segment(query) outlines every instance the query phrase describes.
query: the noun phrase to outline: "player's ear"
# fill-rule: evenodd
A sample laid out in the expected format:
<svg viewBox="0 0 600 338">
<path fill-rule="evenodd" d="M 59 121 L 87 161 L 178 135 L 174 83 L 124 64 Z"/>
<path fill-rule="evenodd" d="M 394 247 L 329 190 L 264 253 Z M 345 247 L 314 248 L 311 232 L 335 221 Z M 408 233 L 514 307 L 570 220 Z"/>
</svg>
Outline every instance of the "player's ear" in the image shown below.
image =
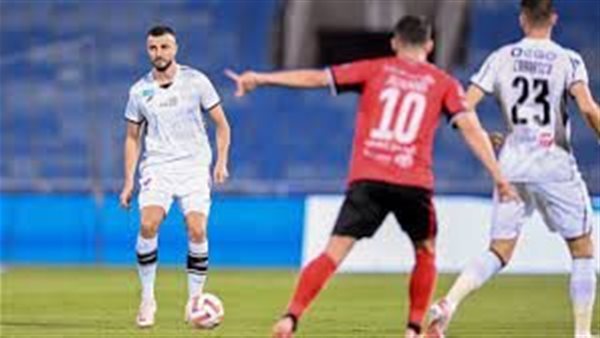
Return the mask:
<svg viewBox="0 0 600 338">
<path fill-rule="evenodd" d="M 521 27 L 523 31 L 524 32 L 526 33 L 528 29 L 527 20 L 527 19 L 524 13 L 521 13 L 519 16 L 519 22 Z"/>
<path fill-rule="evenodd" d="M 392 36 L 391 40 L 390 38 L 390 43 L 391 49 L 395 52 L 397 52 L 398 48 L 399 48 L 398 43 L 398 39 L 394 36 Z"/>
<path fill-rule="evenodd" d="M 556 24 L 558 20 L 558 14 L 555 12 L 551 15 L 550 20 L 551 26 L 557 25 Z"/>
<path fill-rule="evenodd" d="M 435 44 L 433 40 L 434 39 L 430 39 L 426 41 L 424 47 L 425 50 L 427 55 L 429 55 L 434 49 Z"/>
</svg>

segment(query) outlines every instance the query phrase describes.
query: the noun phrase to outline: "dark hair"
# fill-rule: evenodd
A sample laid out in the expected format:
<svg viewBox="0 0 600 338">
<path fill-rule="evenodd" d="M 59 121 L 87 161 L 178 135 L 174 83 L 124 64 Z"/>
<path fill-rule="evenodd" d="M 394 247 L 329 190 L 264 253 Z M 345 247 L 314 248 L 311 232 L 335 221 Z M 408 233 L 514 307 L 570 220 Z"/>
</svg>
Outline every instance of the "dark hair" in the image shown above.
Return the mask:
<svg viewBox="0 0 600 338">
<path fill-rule="evenodd" d="M 165 34 L 169 34 L 175 37 L 175 32 L 171 27 L 164 25 L 157 25 L 155 26 L 154 26 L 148 30 L 147 35 L 150 36 L 156 37 L 161 36 Z"/>
<path fill-rule="evenodd" d="M 401 18 L 395 26 L 393 32 L 395 36 L 405 43 L 412 45 L 421 45 L 427 42 L 432 37 L 432 31 L 431 24 L 423 17 L 413 16 L 409 15 Z"/>
<path fill-rule="evenodd" d="M 552 0 L 521 0 L 521 11 L 526 17 L 529 22 L 534 25 L 543 25 L 548 23 L 555 11 Z"/>
</svg>

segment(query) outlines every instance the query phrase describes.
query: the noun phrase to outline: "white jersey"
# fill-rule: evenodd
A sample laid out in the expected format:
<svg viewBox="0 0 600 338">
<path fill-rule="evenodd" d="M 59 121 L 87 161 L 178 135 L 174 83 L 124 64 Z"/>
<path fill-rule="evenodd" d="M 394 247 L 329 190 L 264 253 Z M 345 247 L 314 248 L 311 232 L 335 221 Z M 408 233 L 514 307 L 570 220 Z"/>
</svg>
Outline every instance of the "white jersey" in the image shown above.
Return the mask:
<svg viewBox="0 0 600 338">
<path fill-rule="evenodd" d="M 212 154 L 207 135 L 202 110 L 207 111 L 219 104 L 220 99 L 210 80 L 201 72 L 186 66 L 178 65 L 173 82 L 169 87 L 165 88 L 158 85 L 150 72 L 131 87 L 125 117 L 129 121 L 136 123 L 145 123 L 144 146 L 143 158 L 140 166 L 142 170 L 146 168 L 158 165 L 171 165 L 175 168 L 180 168 L 180 165 L 201 166 L 209 166 L 212 160 Z"/>
<path fill-rule="evenodd" d="M 567 112 L 567 101 L 570 87 L 579 81 L 587 83 L 588 77 L 585 65 L 580 55 L 572 50 L 566 49 L 548 39 L 535 39 L 525 38 L 518 42 L 504 46 L 490 55 L 476 74 L 471 78 L 471 82 L 487 93 L 495 96 L 500 104 L 508 125 L 509 132 L 499 157 L 501 168 L 508 180 L 515 182 L 553 182 L 570 180 L 579 174 L 570 144 L 570 127 Z"/>
</svg>

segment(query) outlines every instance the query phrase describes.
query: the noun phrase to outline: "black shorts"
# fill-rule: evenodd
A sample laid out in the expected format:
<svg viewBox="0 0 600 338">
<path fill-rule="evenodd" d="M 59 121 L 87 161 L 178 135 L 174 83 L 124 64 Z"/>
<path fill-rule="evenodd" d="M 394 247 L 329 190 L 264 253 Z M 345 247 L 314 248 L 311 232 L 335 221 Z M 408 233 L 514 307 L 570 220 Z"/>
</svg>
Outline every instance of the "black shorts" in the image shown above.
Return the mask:
<svg viewBox="0 0 600 338">
<path fill-rule="evenodd" d="M 352 183 L 347 192 L 332 233 L 334 235 L 348 236 L 358 239 L 373 236 L 389 213 L 393 213 L 404 232 L 415 242 L 435 237 L 437 233 L 437 226 L 435 210 L 432 201 L 432 191 L 423 188 L 398 185 L 382 182 L 364 180 Z"/>
</svg>

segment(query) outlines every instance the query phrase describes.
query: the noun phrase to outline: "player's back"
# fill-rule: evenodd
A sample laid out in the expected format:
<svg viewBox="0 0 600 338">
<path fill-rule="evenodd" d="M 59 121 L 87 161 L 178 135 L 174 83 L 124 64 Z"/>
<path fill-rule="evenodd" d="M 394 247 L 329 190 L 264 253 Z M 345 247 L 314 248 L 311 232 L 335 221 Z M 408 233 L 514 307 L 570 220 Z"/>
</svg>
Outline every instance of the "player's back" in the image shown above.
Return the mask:
<svg viewBox="0 0 600 338">
<path fill-rule="evenodd" d="M 488 93 L 493 93 L 499 102 L 507 123 L 509 132 L 500 156 L 500 162 L 504 173 L 512 181 L 530 182 L 541 181 L 562 181 L 572 179 L 578 172 L 569 141 L 570 126 L 567 111 L 567 102 L 570 86 L 579 81 L 587 81 L 587 73 L 581 57 L 575 52 L 564 48 L 549 39 L 535 39 L 525 38 L 517 42 L 505 46 L 492 53 L 478 73 L 471 78 L 472 82 Z"/>
<path fill-rule="evenodd" d="M 418 186 L 429 189 L 433 189 L 433 175 L 431 169 L 433 138 L 442 112 L 453 114 L 465 111 L 463 92 L 459 83 L 451 77 L 431 64 L 398 57 L 389 57 L 355 62 L 348 64 L 332 67 L 333 80 L 337 90 L 355 90 L 361 93 L 357 117 L 349 181 L 366 180 L 376 180 L 402 185 Z"/>
</svg>

